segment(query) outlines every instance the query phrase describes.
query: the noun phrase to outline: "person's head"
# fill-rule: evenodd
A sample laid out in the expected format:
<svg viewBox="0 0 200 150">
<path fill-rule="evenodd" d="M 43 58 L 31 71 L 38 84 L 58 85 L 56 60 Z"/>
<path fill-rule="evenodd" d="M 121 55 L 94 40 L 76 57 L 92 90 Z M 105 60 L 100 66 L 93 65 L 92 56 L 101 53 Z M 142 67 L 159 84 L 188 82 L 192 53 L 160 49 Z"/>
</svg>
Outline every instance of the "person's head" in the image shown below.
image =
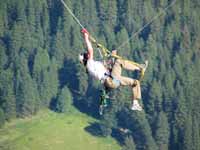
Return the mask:
<svg viewBox="0 0 200 150">
<path fill-rule="evenodd" d="M 88 57 L 88 53 L 84 52 L 86 53 L 83 53 L 79 54 L 79 59 L 80 63 L 84 64 L 85 66 L 87 63 Z"/>
</svg>

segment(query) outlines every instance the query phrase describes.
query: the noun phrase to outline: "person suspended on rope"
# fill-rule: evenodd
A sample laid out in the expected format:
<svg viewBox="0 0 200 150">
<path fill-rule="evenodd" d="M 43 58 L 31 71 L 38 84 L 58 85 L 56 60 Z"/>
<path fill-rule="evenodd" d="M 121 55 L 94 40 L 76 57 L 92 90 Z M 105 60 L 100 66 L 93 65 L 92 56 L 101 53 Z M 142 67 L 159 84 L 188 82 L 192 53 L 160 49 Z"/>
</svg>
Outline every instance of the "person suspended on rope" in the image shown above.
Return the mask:
<svg viewBox="0 0 200 150">
<path fill-rule="evenodd" d="M 136 70 L 145 72 L 146 69 L 148 65 L 148 61 L 145 61 L 145 63 L 136 65 L 127 60 L 121 59 L 116 58 L 113 66 L 111 70 L 106 68 L 106 67 L 102 62 L 94 60 L 94 51 L 89 36 L 90 36 L 88 31 L 84 28 L 81 31 L 83 35 L 85 43 L 87 48 L 87 52 L 79 54 L 79 61 L 85 66 L 88 73 L 96 79 L 100 80 L 103 85 L 107 88 L 111 89 L 115 89 L 119 87 L 120 86 L 130 86 L 132 89 L 132 104 L 131 109 L 141 111 L 142 109 L 141 104 L 140 106 L 139 101 L 141 98 L 141 92 L 140 81 L 136 79 L 128 78 L 130 77 L 125 77 L 121 75 L 122 69 L 124 69 L 134 71 Z M 113 51 L 114 54 L 117 51 Z"/>
</svg>

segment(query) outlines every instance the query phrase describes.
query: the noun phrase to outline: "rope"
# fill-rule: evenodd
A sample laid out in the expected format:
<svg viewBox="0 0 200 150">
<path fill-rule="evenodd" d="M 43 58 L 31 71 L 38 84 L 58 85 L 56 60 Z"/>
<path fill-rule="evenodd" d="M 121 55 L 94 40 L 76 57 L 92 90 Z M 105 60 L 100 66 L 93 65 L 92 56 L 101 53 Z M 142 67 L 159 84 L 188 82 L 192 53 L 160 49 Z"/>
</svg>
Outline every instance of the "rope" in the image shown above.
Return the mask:
<svg viewBox="0 0 200 150">
<path fill-rule="evenodd" d="M 71 15 L 80 26 L 83 30 L 84 26 L 80 23 L 79 19 L 78 19 L 67 5 L 63 0 L 61 0 L 62 3 Z"/>
<path fill-rule="evenodd" d="M 103 58 L 109 56 L 111 56 L 115 58 L 122 59 L 126 60 L 126 59 L 125 59 L 120 56 L 113 54 L 106 48 L 102 45 L 98 43 L 97 42 L 90 34 L 90 40 L 94 43 L 95 43 L 98 49 L 99 53 L 102 59 Z M 80 26 L 83 30 L 84 26 L 80 23 L 79 19 L 78 19 L 67 5 L 63 0 L 61 0 L 62 3 L 74 19 Z M 133 61 L 128 60 L 126 61 L 128 61 L 133 64 L 139 67 L 140 68 L 141 68 L 140 64 L 137 63 Z M 102 52 L 101 54 L 101 52 L 99 48 L 101 48 Z M 144 26 L 143 28 L 145 28 Z"/>
<path fill-rule="evenodd" d="M 166 11 L 176 3 L 176 0 L 172 1 L 174 2 L 170 2 L 172 3 L 170 4 L 166 7 L 157 15 L 150 20 L 149 23 L 146 24 L 142 27 L 129 38 L 116 49 L 119 49 L 121 48 L 126 44 L 137 35 L 148 26 L 155 20 L 165 13 Z"/>
<path fill-rule="evenodd" d="M 98 51 L 101 58 L 103 59 L 103 56 L 100 49 L 98 47 Z"/>
</svg>

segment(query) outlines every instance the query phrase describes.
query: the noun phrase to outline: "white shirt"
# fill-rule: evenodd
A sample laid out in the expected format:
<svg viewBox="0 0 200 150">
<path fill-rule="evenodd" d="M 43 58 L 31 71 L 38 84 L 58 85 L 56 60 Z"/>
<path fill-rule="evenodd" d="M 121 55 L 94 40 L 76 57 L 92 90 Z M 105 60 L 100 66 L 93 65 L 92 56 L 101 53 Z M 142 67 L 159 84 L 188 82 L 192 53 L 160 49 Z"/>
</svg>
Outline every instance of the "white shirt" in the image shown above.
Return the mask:
<svg viewBox="0 0 200 150">
<path fill-rule="evenodd" d="M 86 67 L 87 67 L 88 73 L 94 77 L 95 78 L 99 80 L 100 80 L 104 79 L 105 75 L 105 74 L 107 71 L 107 70 L 104 66 L 102 62 L 98 61 L 94 61 L 93 59 L 88 59 Z"/>
</svg>

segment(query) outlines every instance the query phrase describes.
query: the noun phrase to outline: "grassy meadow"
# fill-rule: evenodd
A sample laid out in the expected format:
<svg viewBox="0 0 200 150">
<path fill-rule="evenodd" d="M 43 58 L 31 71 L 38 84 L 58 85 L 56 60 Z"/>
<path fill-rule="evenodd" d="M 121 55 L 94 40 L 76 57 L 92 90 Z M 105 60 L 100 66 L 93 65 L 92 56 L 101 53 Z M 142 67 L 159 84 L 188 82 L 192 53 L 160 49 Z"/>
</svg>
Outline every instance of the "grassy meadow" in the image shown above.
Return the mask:
<svg viewBox="0 0 200 150">
<path fill-rule="evenodd" d="M 114 139 L 110 138 L 106 138 L 95 136 L 86 129 L 91 126 L 90 125 L 98 121 L 84 114 L 79 113 L 79 112 L 71 114 L 60 114 L 47 110 L 43 110 L 36 115 L 30 118 L 21 119 L 17 119 L 11 122 L 6 124 L 0 131 L 0 150 L 118 150 L 121 148 L 118 144 Z"/>
</svg>

